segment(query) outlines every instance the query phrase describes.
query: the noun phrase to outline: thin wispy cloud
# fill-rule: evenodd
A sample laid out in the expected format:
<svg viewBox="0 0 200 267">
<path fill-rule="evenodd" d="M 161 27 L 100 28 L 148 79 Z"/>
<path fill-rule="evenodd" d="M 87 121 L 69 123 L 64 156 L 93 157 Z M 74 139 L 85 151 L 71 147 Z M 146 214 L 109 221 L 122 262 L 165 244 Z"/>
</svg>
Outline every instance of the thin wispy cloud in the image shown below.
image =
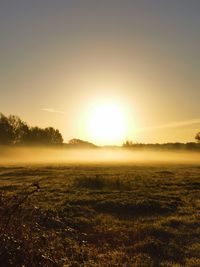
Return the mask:
<svg viewBox="0 0 200 267">
<path fill-rule="evenodd" d="M 138 131 L 145 131 L 157 129 L 174 128 L 176 128 L 184 126 L 188 126 L 196 124 L 200 124 L 200 118 L 196 118 L 198 119 L 194 119 L 182 121 L 170 122 L 172 123 L 158 125 L 149 127 L 139 128 Z"/>
<path fill-rule="evenodd" d="M 43 108 L 42 110 L 46 112 L 54 113 L 58 113 L 63 114 L 66 112 L 59 110 L 57 110 L 53 108 Z"/>
</svg>

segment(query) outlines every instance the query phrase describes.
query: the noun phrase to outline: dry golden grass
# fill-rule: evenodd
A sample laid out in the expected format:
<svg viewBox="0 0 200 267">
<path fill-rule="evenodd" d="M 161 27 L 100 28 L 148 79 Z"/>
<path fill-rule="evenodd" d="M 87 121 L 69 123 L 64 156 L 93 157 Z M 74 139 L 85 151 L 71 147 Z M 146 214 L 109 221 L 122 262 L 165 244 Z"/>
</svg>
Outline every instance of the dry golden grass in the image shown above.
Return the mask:
<svg viewBox="0 0 200 267">
<path fill-rule="evenodd" d="M 162 165 L 143 166 L 125 165 L 120 166 L 114 165 L 85 165 L 17 166 L 0 167 L 0 188 L 1 192 L 0 225 L 1 230 L 0 261 L 1 266 L 119 266 L 175 266 L 194 267 L 200 266 L 200 165 Z M 32 185 L 33 182 L 39 182 L 40 189 L 39 191 L 36 184 Z"/>
</svg>

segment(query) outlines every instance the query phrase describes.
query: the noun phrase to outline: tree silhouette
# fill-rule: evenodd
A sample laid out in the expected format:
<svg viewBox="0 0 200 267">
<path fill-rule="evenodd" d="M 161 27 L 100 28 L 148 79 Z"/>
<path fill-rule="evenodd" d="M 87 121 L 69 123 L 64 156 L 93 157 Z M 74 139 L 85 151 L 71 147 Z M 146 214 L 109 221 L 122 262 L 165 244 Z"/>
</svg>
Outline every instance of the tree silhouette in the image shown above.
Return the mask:
<svg viewBox="0 0 200 267">
<path fill-rule="evenodd" d="M 46 138 L 47 142 L 51 144 L 55 144 L 55 145 L 63 143 L 63 139 L 62 136 L 58 130 L 59 129 L 55 129 L 52 127 L 47 127 L 49 128 L 45 128 L 44 131 Z"/>
<path fill-rule="evenodd" d="M 59 130 L 55 129 L 52 127 L 48 127 L 44 129 L 37 127 L 30 127 L 23 121 L 17 116 L 11 115 L 7 117 L 1 113 L 0 114 L 0 144 L 8 145 L 13 144 L 13 145 L 22 144 L 28 144 L 35 145 L 39 144 L 50 145 L 58 145 L 63 143 L 63 139 L 61 134 Z"/>
<path fill-rule="evenodd" d="M 1 113 L 0 114 L 0 144 L 11 144 L 13 141 L 13 132 L 12 127 L 9 122 L 8 118 Z"/>
<path fill-rule="evenodd" d="M 123 143 L 123 147 L 131 147 L 135 144 L 130 140 L 126 140 L 126 141 L 127 142 Z"/>
<path fill-rule="evenodd" d="M 200 132 L 198 132 L 195 137 L 196 140 L 199 144 L 200 142 Z"/>
<path fill-rule="evenodd" d="M 44 134 L 44 130 L 38 127 L 31 127 L 29 130 L 28 137 L 27 135 L 27 140 L 26 140 L 28 144 L 46 144 L 45 136 Z"/>
<path fill-rule="evenodd" d="M 54 145 L 58 145 L 63 143 L 63 139 L 62 136 L 58 130 L 53 128 L 54 127 L 50 127 L 43 129 L 42 129 L 38 127 L 34 127 L 30 128 L 27 138 L 27 143 L 33 144 L 37 144 Z"/>
<path fill-rule="evenodd" d="M 16 144 L 22 143 L 26 143 L 28 137 L 29 129 L 28 125 L 19 118 L 18 116 L 10 115 L 8 118 L 9 123 L 12 128 L 13 138 L 13 143 Z"/>
</svg>

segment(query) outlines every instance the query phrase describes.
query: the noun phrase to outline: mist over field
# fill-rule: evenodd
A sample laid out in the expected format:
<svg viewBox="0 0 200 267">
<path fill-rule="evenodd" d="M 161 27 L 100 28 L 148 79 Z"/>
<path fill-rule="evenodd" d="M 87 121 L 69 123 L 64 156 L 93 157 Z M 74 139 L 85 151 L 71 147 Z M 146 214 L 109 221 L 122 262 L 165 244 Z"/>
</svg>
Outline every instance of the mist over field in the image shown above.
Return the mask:
<svg viewBox="0 0 200 267">
<path fill-rule="evenodd" d="M 76 164 L 87 163 L 101 163 L 132 164 L 136 163 L 139 164 L 165 163 L 180 164 L 200 164 L 200 155 L 198 152 L 186 151 L 160 151 L 148 150 L 144 151 L 136 150 L 132 150 L 121 148 L 109 148 L 87 149 L 69 149 L 57 148 L 35 147 L 20 147 L 16 148 L 10 147 L 9 148 L 1 147 L 0 150 L 0 164 L 24 164 L 37 163 L 41 164 L 52 163 L 59 164 L 72 163 Z"/>
</svg>

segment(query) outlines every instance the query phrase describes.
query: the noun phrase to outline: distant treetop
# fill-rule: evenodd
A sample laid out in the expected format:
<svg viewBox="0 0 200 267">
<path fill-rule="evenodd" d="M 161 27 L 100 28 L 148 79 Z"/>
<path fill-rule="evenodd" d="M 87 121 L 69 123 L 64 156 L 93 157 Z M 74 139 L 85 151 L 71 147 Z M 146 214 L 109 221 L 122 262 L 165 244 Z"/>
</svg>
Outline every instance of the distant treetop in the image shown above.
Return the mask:
<svg viewBox="0 0 200 267">
<path fill-rule="evenodd" d="M 81 140 L 82 139 L 72 138 L 74 139 L 69 140 L 68 145 L 75 147 L 86 147 L 90 148 L 93 147 L 93 148 L 97 146 L 95 145 L 94 144 L 87 141 Z"/>
</svg>

